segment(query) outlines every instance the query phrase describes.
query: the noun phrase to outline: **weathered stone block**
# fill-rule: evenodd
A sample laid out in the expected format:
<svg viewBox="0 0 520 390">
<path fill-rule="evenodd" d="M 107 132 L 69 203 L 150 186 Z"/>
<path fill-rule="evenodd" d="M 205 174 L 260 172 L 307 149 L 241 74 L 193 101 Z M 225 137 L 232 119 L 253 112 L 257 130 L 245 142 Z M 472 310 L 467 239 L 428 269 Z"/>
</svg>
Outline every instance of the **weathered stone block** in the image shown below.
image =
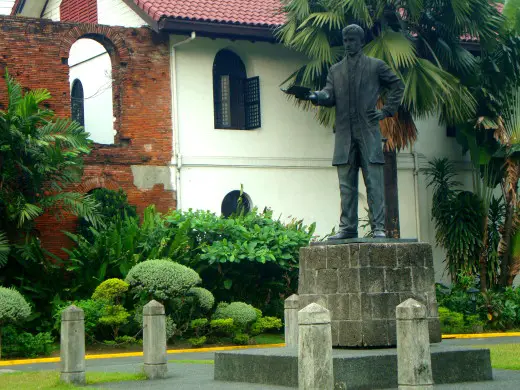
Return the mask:
<svg viewBox="0 0 520 390">
<path fill-rule="evenodd" d="M 303 248 L 309 252 L 306 255 L 306 263 L 305 265 L 306 269 L 326 269 L 326 246 L 313 246 L 311 247 Z"/>
<path fill-rule="evenodd" d="M 329 294 L 338 292 L 338 269 L 318 269 L 316 279 L 316 293 L 321 294 Z"/>
<path fill-rule="evenodd" d="M 428 269 L 424 267 L 416 267 L 412 269 L 412 291 L 420 293 L 426 292 L 431 290 L 434 283 L 434 279 L 432 277 L 433 273 Z"/>
<path fill-rule="evenodd" d="M 395 317 L 395 310 L 396 306 L 400 303 L 399 299 L 399 295 L 395 293 L 384 293 L 382 294 L 367 294 L 371 302 L 371 315 L 372 319 L 389 319 Z"/>
<path fill-rule="evenodd" d="M 316 294 L 317 292 L 316 286 L 317 271 L 313 269 L 308 270 L 304 268 L 300 268 L 299 273 L 299 279 L 298 292 L 301 296 L 301 294 Z"/>
<path fill-rule="evenodd" d="M 362 321 L 340 321 L 339 344 L 341 346 L 362 346 L 363 339 L 362 334 Z"/>
<path fill-rule="evenodd" d="M 362 328 L 363 346 L 372 346 L 376 345 L 381 346 L 385 346 L 389 345 L 388 340 L 387 320 L 362 320 Z"/>
<path fill-rule="evenodd" d="M 364 292 L 371 293 L 384 292 L 384 268 L 360 268 L 360 281 L 361 291 Z"/>
<path fill-rule="evenodd" d="M 331 312 L 331 320 L 349 320 L 349 294 L 332 294 L 328 296 L 328 303 L 327 307 L 335 309 Z"/>
<path fill-rule="evenodd" d="M 389 267 L 391 268 L 396 267 L 397 263 L 396 252 L 396 244 L 387 244 L 383 243 L 381 244 L 374 244 L 369 246 L 370 266 L 373 267 Z"/>
<path fill-rule="evenodd" d="M 392 268 L 394 269 L 386 268 L 385 271 L 385 291 L 391 292 L 412 291 L 412 277 L 410 268 Z"/>
<path fill-rule="evenodd" d="M 349 319 L 352 320 L 360 320 L 362 317 L 361 296 L 361 294 L 348 294 L 349 296 Z"/>
<path fill-rule="evenodd" d="M 350 265 L 350 255 L 349 251 L 339 246 L 335 246 L 331 245 L 326 247 L 327 269 L 344 268 L 348 268 Z"/>
<path fill-rule="evenodd" d="M 350 261 L 350 267 L 353 268 L 359 268 L 360 266 L 359 259 L 360 245 L 358 244 L 351 244 L 347 247 L 349 247 Z"/>
<path fill-rule="evenodd" d="M 357 293 L 361 291 L 360 282 L 360 268 L 344 268 L 338 270 L 338 293 Z"/>
</svg>

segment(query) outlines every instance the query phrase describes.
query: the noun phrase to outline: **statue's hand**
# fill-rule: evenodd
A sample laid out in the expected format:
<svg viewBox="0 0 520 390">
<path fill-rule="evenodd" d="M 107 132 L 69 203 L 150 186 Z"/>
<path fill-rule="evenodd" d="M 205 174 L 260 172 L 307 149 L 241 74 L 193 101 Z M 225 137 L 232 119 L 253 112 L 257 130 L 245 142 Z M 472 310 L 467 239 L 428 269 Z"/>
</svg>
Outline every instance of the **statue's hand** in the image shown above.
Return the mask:
<svg viewBox="0 0 520 390">
<path fill-rule="evenodd" d="M 318 96 L 315 92 L 311 92 L 306 96 L 306 100 L 308 100 L 312 102 L 313 104 L 317 104 L 318 102 Z"/>
<path fill-rule="evenodd" d="M 374 121 L 379 121 L 384 119 L 388 116 L 381 110 L 372 110 L 367 113 L 367 115 L 369 120 Z"/>
</svg>

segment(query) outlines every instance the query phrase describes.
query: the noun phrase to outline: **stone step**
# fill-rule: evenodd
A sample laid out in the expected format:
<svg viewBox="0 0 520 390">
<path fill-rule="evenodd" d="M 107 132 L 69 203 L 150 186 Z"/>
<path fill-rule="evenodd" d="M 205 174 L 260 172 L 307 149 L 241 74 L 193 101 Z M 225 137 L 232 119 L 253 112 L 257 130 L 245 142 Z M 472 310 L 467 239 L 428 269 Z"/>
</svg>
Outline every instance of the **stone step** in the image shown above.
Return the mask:
<svg viewBox="0 0 520 390">
<path fill-rule="evenodd" d="M 281 348 L 279 349 L 265 349 L 219 352 L 215 354 L 214 380 L 255 383 L 293 387 L 298 387 L 298 353 L 296 348 Z M 344 383 L 349 390 L 362 389 L 374 389 L 397 388 L 397 353 L 395 348 L 386 349 L 333 349 L 333 367 L 335 384 Z M 440 344 L 431 344 L 431 355 L 433 379 L 435 384 L 483 381 L 493 380 L 489 349 L 470 348 L 447 346 Z"/>
</svg>

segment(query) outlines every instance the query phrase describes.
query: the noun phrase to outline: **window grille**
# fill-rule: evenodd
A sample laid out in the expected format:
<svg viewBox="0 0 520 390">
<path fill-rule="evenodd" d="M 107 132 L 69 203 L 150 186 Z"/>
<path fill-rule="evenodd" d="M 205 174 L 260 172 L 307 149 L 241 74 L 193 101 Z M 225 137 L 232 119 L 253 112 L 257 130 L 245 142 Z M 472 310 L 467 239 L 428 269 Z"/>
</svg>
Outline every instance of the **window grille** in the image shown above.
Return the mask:
<svg viewBox="0 0 520 390">
<path fill-rule="evenodd" d="M 214 109 L 214 114 L 215 128 L 220 129 L 254 129 L 261 127 L 260 98 L 259 77 L 247 78 L 245 66 L 239 56 L 228 50 L 222 50 L 216 55 L 213 67 Z"/>
<path fill-rule="evenodd" d="M 72 120 L 76 121 L 82 125 L 80 126 L 84 126 L 84 94 L 82 84 L 80 80 L 76 79 L 73 83 L 71 94 L 71 116 Z"/>
</svg>

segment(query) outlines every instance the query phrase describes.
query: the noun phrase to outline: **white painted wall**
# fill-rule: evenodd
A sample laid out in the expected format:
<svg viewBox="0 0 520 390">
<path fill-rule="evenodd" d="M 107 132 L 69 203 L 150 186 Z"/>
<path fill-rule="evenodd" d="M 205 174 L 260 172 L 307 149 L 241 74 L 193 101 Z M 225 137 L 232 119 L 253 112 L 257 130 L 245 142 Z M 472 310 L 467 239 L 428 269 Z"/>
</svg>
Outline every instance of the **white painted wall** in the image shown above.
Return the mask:
<svg viewBox="0 0 520 390">
<path fill-rule="evenodd" d="M 261 209 L 266 206 L 271 207 L 278 216 L 303 218 L 306 224 L 317 222 L 317 234 L 327 234 L 338 224 L 340 206 L 336 170 L 331 165 L 334 135 L 331 130 L 320 126 L 316 121 L 312 112 L 304 112 L 287 99 L 279 89 L 280 83 L 302 63 L 302 57 L 278 45 L 271 44 L 198 38 L 193 42 L 176 47 L 176 55 L 178 118 L 180 150 L 182 164 L 179 195 L 183 209 L 193 208 L 206 209 L 219 213 L 222 200 L 227 193 L 243 186 L 255 205 Z M 433 244 L 435 231 L 431 219 L 431 190 L 426 188 L 426 180 L 422 174 L 415 175 L 414 161 L 424 166 L 426 159 L 443 156 L 461 161 L 460 150 L 454 138 L 447 138 L 445 128 L 438 125 L 436 119 L 418 121 L 419 139 L 415 146 L 417 160 L 409 149 L 398 155 L 398 174 L 401 234 L 403 238 L 418 237 Z M 262 128 L 250 131 L 214 129 L 213 113 L 212 72 L 213 61 L 217 51 L 226 48 L 232 50 L 241 57 L 247 69 L 247 77 L 260 76 Z M 444 255 L 441 250 L 435 248 L 436 280 L 442 279 Z M 361 184 L 360 218 L 364 217 L 366 205 L 365 190 Z M 172 36 L 172 43 L 184 38 Z M 413 181 L 417 180 L 417 193 Z"/>
<path fill-rule="evenodd" d="M 59 21 L 60 19 L 60 8 L 61 0 L 49 0 L 46 6 L 43 14 L 43 18 L 51 19 L 51 20 L 55 21 Z"/>
<path fill-rule="evenodd" d="M 97 143 L 104 144 L 113 144 L 115 133 L 113 126 L 114 119 L 113 114 L 111 64 L 110 58 L 104 47 L 96 41 L 88 39 L 80 39 L 72 45 L 69 56 L 70 76 L 70 84 L 72 90 L 72 84 L 75 79 L 79 79 L 82 83 L 84 92 L 84 108 L 85 130 L 90 133 L 90 139 Z"/>
<path fill-rule="evenodd" d="M 140 27 L 148 24 L 128 6 L 121 0 L 97 0 L 98 12 L 98 22 L 99 24 L 115 26 L 134 27 Z"/>
<path fill-rule="evenodd" d="M 11 14 L 11 10 L 15 2 L 14 0 L 0 0 L 0 15 L 9 15 Z"/>
</svg>

